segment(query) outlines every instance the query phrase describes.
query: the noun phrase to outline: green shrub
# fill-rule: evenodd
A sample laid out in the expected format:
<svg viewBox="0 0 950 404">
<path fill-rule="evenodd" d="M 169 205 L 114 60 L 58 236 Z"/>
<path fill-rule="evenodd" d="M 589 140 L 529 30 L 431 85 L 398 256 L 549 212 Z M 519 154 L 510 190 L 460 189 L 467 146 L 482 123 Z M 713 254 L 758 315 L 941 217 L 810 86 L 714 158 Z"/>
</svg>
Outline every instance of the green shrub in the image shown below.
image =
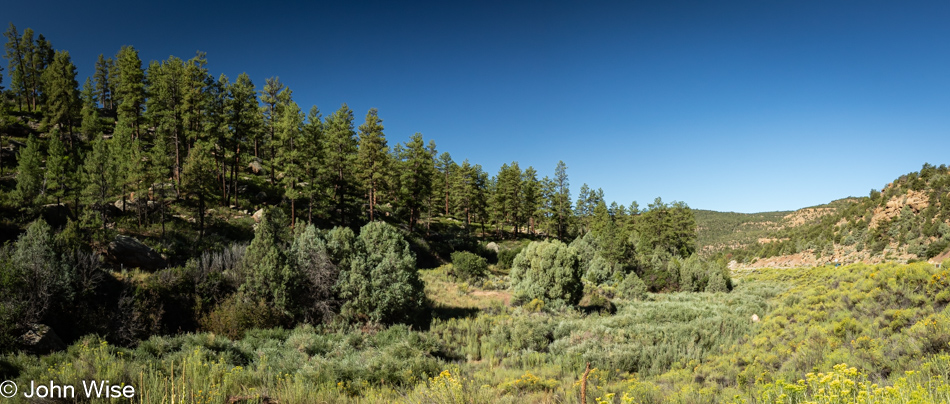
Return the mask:
<svg viewBox="0 0 950 404">
<path fill-rule="evenodd" d="M 519 247 L 511 249 L 503 249 L 498 252 L 498 259 L 497 264 L 500 269 L 510 269 L 516 256 L 523 250 L 523 247 Z"/>
<path fill-rule="evenodd" d="M 631 272 L 626 275 L 623 281 L 619 284 L 620 295 L 625 298 L 629 299 L 642 300 L 646 298 L 648 289 L 646 285 L 635 273 Z"/>
<path fill-rule="evenodd" d="M 577 256 L 575 251 L 560 241 L 531 242 L 515 259 L 510 275 L 514 298 L 521 303 L 535 299 L 541 299 L 547 302 L 575 305 L 580 301 L 583 293 L 583 286 Z"/>
<path fill-rule="evenodd" d="M 486 259 L 475 254 L 465 251 L 458 251 L 451 254 L 452 264 L 452 274 L 461 280 L 469 280 L 481 278 L 487 274 L 488 264 Z"/>
<path fill-rule="evenodd" d="M 362 228 L 355 244 L 356 253 L 353 257 L 351 265 L 340 272 L 339 285 L 340 296 L 343 300 L 342 315 L 352 321 L 366 321 L 378 323 L 389 323 L 407 320 L 414 312 L 422 307 L 425 301 L 424 286 L 418 276 L 415 257 L 401 234 L 393 227 L 382 222 L 372 222 Z"/>
<path fill-rule="evenodd" d="M 292 288 L 296 282 L 295 275 L 287 265 L 286 244 L 283 239 L 287 234 L 278 214 L 279 209 L 271 209 L 266 212 L 255 230 L 255 237 L 248 247 L 244 256 L 242 265 L 246 274 L 239 290 L 254 300 L 261 300 L 273 305 L 286 312 L 291 310 Z"/>
<path fill-rule="evenodd" d="M 200 320 L 201 326 L 204 330 L 220 335 L 224 335 L 232 340 L 242 338 L 248 330 L 259 328 L 272 328 L 285 324 L 287 319 L 282 312 L 272 305 L 262 300 L 251 300 L 239 292 L 224 301 L 212 311 Z"/>
</svg>

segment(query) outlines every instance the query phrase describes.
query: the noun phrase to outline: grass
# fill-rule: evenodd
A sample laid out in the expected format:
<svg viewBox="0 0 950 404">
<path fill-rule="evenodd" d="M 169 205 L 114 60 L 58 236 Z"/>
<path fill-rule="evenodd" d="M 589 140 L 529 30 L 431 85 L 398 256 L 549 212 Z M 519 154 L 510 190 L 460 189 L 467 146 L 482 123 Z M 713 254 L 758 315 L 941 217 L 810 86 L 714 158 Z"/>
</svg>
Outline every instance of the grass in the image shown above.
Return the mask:
<svg viewBox="0 0 950 404">
<path fill-rule="evenodd" d="M 21 384 L 31 380 L 52 380 L 65 383 L 104 379 L 137 387 L 137 403 L 315 402 L 490 403 L 575 403 L 580 391 L 579 379 L 587 362 L 594 368 L 588 379 L 588 403 L 802 403 L 865 402 L 870 403 L 949 402 L 950 350 L 949 272 L 924 264 L 886 265 L 752 271 L 737 277 L 735 290 L 728 294 L 690 293 L 652 294 L 642 301 L 615 300 L 617 313 L 608 314 L 565 308 L 547 308 L 538 312 L 506 305 L 501 291 L 455 282 L 444 267 L 421 272 L 428 296 L 437 314 L 426 331 L 398 325 L 380 329 L 331 326 L 249 331 L 242 339 L 233 341 L 211 333 L 192 333 L 171 337 L 153 337 L 132 348 L 117 347 L 88 336 L 65 351 L 45 356 L 9 355 L 0 360 L 0 370 Z"/>
</svg>

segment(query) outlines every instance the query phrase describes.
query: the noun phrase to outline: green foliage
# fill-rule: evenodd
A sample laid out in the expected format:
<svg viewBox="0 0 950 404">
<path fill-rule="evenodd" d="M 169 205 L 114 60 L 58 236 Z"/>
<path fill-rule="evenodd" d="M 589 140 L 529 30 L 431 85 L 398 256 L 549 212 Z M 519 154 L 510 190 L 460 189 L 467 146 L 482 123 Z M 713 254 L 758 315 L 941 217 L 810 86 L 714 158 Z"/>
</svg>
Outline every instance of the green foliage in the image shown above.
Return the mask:
<svg viewBox="0 0 950 404">
<path fill-rule="evenodd" d="M 514 299 L 524 302 L 537 298 L 547 302 L 571 305 L 576 305 L 582 297 L 583 288 L 577 255 L 575 251 L 562 242 L 557 241 L 531 242 L 514 260 L 510 275 Z"/>
<path fill-rule="evenodd" d="M 618 286 L 621 296 L 628 299 L 641 300 L 645 299 L 647 296 L 648 289 L 646 285 L 635 273 L 631 272 L 631 273 L 626 274 L 623 280 Z"/>
<path fill-rule="evenodd" d="M 415 256 L 409 249 L 409 245 L 394 227 L 381 222 L 372 222 L 362 227 L 355 246 L 356 254 L 352 257 L 350 266 L 341 270 L 339 284 L 340 297 L 344 300 L 341 315 L 352 321 L 365 321 L 377 323 L 390 323 L 408 320 L 412 314 L 423 306 L 425 299 L 423 287 L 415 267 Z"/>
<path fill-rule="evenodd" d="M 36 137 L 32 136 L 27 139 L 26 147 L 19 152 L 17 158 L 18 162 L 16 180 L 16 188 L 13 195 L 18 205 L 29 208 L 37 205 L 37 199 L 43 189 L 43 175 L 41 170 L 40 163 L 42 158 L 40 150 L 39 141 Z"/>
<path fill-rule="evenodd" d="M 699 249 L 704 255 L 729 248 L 736 245 L 745 246 L 757 243 L 758 239 L 767 237 L 770 233 L 779 227 L 784 217 L 792 212 L 784 211 L 757 213 L 752 214 L 729 212 L 720 212 L 705 210 L 693 210 L 697 226 L 697 242 Z"/>
<path fill-rule="evenodd" d="M 295 311 L 298 317 L 309 323 L 329 322 L 338 308 L 335 296 L 335 286 L 338 280 L 339 268 L 332 262 L 326 243 L 319 235 L 317 229 L 311 225 L 307 225 L 303 231 L 296 236 L 291 244 L 287 253 L 287 261 L 296 281 L 293 297 L 295 301 Z"/>
<path fill-rule="evenodd" d="M 696 223 L 692 210 L 683 202 L 674 202 L 668 205 L 658 198 L 636 220 L 636 228 L 640 237 L 637 247 L 638 251 L 652 251 L 661 250 L 674 256 L 687 257 L 696 251 Z"/>
<path fill-rule="evenodd" d="M 235 340 L 243 337 L 247 331 L 259 328 L 263 329 L 277 327 L 283 325 L 287 322 L 286 314 L 273 305 L 263 300 L 255 300 L 243 294 L 239 293 L 231 296 L 226 299 L 201 319 L 200 323 L 203 330 Z"/>
<path fill-rule="evenodd" d="M 488 270 L 488 264 L 486 259 L 473 253 L 466 251 L 456 251 L 451 254 L 452 266 L 452 273 L 459 279 L 465 281 L 473 280 L 485 277 Z"/>
<path fill-rule="evenodd" d="M 264 214 L 255 231 L 255 237 L 248 247 L 242 263 L 245 274 L 240 290 L 252 300 L 259 300 L 272 305 L 278 310 L 289 314 L 292 307 L 292 288 L 296 281 L 295 274 L 287 264 L 285 249 L 286 230 L 277 210 L 272 209 Z"/>
</svg>

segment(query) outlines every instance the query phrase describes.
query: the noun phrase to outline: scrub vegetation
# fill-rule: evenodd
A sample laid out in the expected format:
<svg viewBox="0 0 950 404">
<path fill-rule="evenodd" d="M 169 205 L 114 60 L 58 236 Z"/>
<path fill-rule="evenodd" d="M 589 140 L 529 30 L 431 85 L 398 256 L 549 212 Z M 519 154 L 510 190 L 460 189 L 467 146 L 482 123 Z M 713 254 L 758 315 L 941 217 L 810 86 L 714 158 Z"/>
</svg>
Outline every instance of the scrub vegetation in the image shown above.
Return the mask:
<svg viewBox="0 0 950 404">
<path fill-rule="evenodd" d="M 11 25 L 5 33 L 7 66 L 0 108 L 0 377 L 15 381 L 23 390 L 32 381 L 76 385 L 86 379 L 136 387 L 134 402 L 155 403 L 525 403 L 567 403 L 585 399 L 588 403 L 950 402 L 950 311 L 950 271 L 932 264 L 896 262 L 788 269 L 729 270 L 727 265 L 795 251 L 832 256 L 838 247 L 935 258 L 946 250 L 948 169 L 927 165 L 866 198 L 844 199 L 806 214 L 781 212 L 751 216 L 695 212 L 683 202 L 607 203 L 603 191 L 584 184 L 572 199 L 566 163 L 558 161 L 550 178 L 512 161 L 493 175 L 466 159 L 461 164 L 418 134 L 390 147 L 378 111 L 372 108 L 358 127 L 347 104 L 324 118 L 317 106 L 305 113 L 276 76 L 257 88 L 246 73 L 234 79 L 210 74 L 203 52 L 186 62 L 176 57 L 143 65 L 134 47 L 124 47 L 112 58 L 100 56 L 93 76 L 80 88 L 68 51 L 55 51 L 47 38 Z"/>
</svg>

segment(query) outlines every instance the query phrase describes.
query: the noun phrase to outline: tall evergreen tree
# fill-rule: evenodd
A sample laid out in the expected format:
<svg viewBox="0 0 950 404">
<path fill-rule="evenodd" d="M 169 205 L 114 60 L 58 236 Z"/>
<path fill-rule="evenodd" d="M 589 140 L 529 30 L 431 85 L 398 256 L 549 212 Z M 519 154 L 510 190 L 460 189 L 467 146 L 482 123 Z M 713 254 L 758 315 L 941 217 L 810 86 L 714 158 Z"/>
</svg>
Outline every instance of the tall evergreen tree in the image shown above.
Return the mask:
<svg viewBox="0 0 950 404">
<path fill-rule="evenodd" d="M 152 189 L 152 197 L 158 206 L 162 231 L 161 236 L 164 240 L 166 231 L 165 225 L 166 221 L 166 201 L 169 191 L 166 183 L 172 176 L 172 160 L 169 153 L 169 140 L 167 136 L 164 132 L 159 132 L 155 138 L 154 144 L 149 152 L 149 162 L 147 174 L 146 187 Z"/>
<path fill-rule="evenodd" d="M 402 149 L 401 164 L 401 186 L 400 199 L 402 204 L 408 211 L 408 223 L 410 232 L 414 230 L 415 226 L 421 215 L 423 205 L 432 192 L 432 181 L 435 171 L 433 156 L 430 150 L 426 148 L 421 133 L 415 133 Z"/>
<path fill-rule="evenodd" d="M 67 188 L 73 181 L 72 177 L 74 169 L 72 166 L 72 162 L 64 144 L 58 137 L 54 136 L 49 140 L 48 153 L 46 161 L 45 186 L 50 196 L 55 197 L 57 203 L 60 203 L 65 196 Z"/>
<path fill-rule="evenodd" d="M 301 152 L 305 157 L 303 163 L 307 181 L 300 195 L 308 200 L 308 223 L 312 223 L 315 205 L 320 201 L 326 201 L 325 193 L 326 188 L 324 179 L 328 178 L 325 174 L 323 140 L 323 121 L 319 109 L 313 105 L 307 116 L 307 120 L 304 126 L 304 132 L 305 140 L 301 146 Z M 323 211 L 323 205 L 316 206 L 318 214 Z"/>
<path fill-rule="evenodd" d="M 78 124 L 81 104 L 79 98 L 78 83 L 76 79 L 76 70 L 67 51 L 57 51 L 51 64 L 44 71 L 42 76 L 46 102 L 46 123 L 50 125 L 57 125 L 61 133 L 68 132 L 71 136 L 74 127 Z"/>
<path fill-rule="evenodd" d="M 105 110 L 110 111 L 114 110 L 113 98 L 110 72 L 113 68 L 114 62 L 112 58 L 105 59 L 103 54 L 99 54 L 94 71 L 93 80 L 95 84 L 95 96 L 99 106 Z"/>
<path fill-rule="evenodd" d="M 25 82 L 26 90 L 25 96 L 31 112 L 36 111 L 39 92 L 40 81 L 36 63 L 37 62 L 34 35 L 34 31 L 30 28 L 26 28 L 23 33 L 20 39 L 20 48 L 23 55 L 23 78 Z"/>
<path fill-rule="evenodd" d="M 270 146 L 270 152 L 267 158 L 270 164 L 270 169 L 271 183 L 275 182 L 274 172 L 276 159 L 275 140 L 279 122 L 282 118 L 281 109 L 290 101 L 291 95 L 290 91 L 285 85 L 280 82 L 279 77 L 272 77 L 265 80 L 265 84 L 261 92 L 260 101 L 264 104 L 262 108 L 262 112 L 264 132 L 270 137 L 267 140 Z M 255 157 L 259 157 L 259 150 L 260 137 L 254 139 L 254 153 Z"/>
<path fill-rule="evenodd" d="M 205 90 L 206 98 L 205 113 L 201 115 L 200 129 L 208 141 L 214 143 L 216 152 L 218 183 L 220 187 L 221 202 L 227 207 L 230 197 L 228 175 L 229 162 L 234 161 L 230 154 L 235 148 L 231 145 L 233 137 L 229 127 L 230 117 L 228 108 L 231 103 L 229 96 L 229 84 L 226 76 L 222 74 L 217 81 L 209 77 Z"/>
<path fill-rule="evenodd" d="M 353 125 L 354 118 L 353 113 L 345 103 L 340 109 L 326 119 L 323 135 L 323 153 L 325 160 L 326 170 L 329 177 L 329 183 L 333 191 L 333 199 L 338 223 L 346 225 L 349 212 L 349 199 L 354 192 L 355 182 L 353 175 L 354 161 L 356 156 L 357 142 Z"/>
<path fill-rule="evenodd" d="M 521 182 L 522 184 L 522 189 L 519 207 L 520 212 L 519 216 L 522 220 L 522 223 L 527 222 L 529 232 L 536 235 L 536 221 L 537 213 L 540 208 L 541 190 L 536 171 L 533 167 L 528 167 L 522 174 Z"/>
<path fill-rule="evenodd" d="M 198 201 L 197 208 L 197 212 L 199 219 L 199 238 L 203 238 L 205 227 L 205 214 L 207 201 L 213 196 L 216 190 L 216 176 L 215 163 L 212 153 L 212 146 L 208 143 L 199 141 L 194 146 L 186 159 L 182 175 L 183 178 L 182 187 L 185 193 L 197 197 Z"/>
<path fill-rule="evenodd" d="M 138 138 L 142 135 L 141 119 L 145 101 L 144 74 L 142 67 L 142 63 L 137 50 L 130 46 L 123 46 L 116 56 L 117 83 L 114 96 L 118 102 L 117 113 L 117 127 L 127 127 L 133 140 Z"/>
<path fill-rule="evenodd" d="M 227 108 L 229 116 L 229 125 L 231 129 L 230 140 L 233 162 L 231 168 L 231 183 L 234 199 L 234 204 L 238 205 L 237 184 L 237 171 L 239 167 L 242 148 L 246 146 L 249 142 L 257 137 L 261 129 L 261 117 L 255 88 L 250 78 L 246 73 L 242 73 L 229 88 L 229 98 Z"/>
<path fill-rule="evenodd" d="M 455 173 L 458 166 L 452 159 L 450 154 L 447 152 L 442 152 L 439 156 L 435 163 L 437 171 L 441 174 L 440 176 L 439 189 L 444 195 L 444 210 L 446 216 L 450 214 L 449 208 L 450 194 L 451 188 L 452 190 L 451 178 Z"/>
<path fill-rule="evenodd" d="M 7 39 L 5 46 L 5 57 L 8 61 L 8 70 L 10 77 L 10 85 L 17 101 L 18 109 L 23 111 L 23 101 L 27 96 L 27 84 L 28 80 L 25 70 L 27 66 L 26 56 L 21 45 L 21 36 L 12 21 L 4 35 Z"/>
<path fill-rule="evenodd" d="M 368 111 L 365 123 L 359 127 L 359 148 L 357 157 L 358 177 L 365 190 L 368 204 L 370 221 L 375 220 L 375 208 L 378 203 L 380 189 L 386 186 L 386 180 L 389 175 L 390 166 L 389 157 L 389 150 L 383 130 L 382 120 L 378 116 L 377 110 L 373 108 Z"/>
<path fill-rule="evenodd" d="M 212 119 L 214 101 L 212 97 L 220 93 L 218 89 L 213 89 L 215 82 L 208 70 L 205 52 L 197 52 L 195 56 L 186 63 L 184 69 L 184 77 L 181 81 L 181 120 L 183 128 L 185 143 L 185 152 L 187 153 L 193 143 L 203 136 L 207 140 L 215 139 L 206 131 L 208 123 L 204 121 Z M 215 118 L 211 124 L 217 127 L 219 124 Z"/>
<path fill-rule="evenodd" d="M 185 63 L 179 58 L 172 56 L 167 60 L 160 63 L 156 61 L 151 62 L 148 69 L 146 112 L 145 117 L 158 135 L 170 140 L 172 153 L 174 157 L 173 176 L 179 188 L 181 187 L 181 174 L 184 151 L 183 93 L 185 74 Z"/>
<path fill-rule="evenodd" d="M 277 125 L 277 137 L 275 141 L 279 142 L 279 148 L 275 149 L 277 153 L 276 159 L 278 165 L 282 170 L 281 184 L 285 190 L 284 196 L 291 202 L 291 227 L 296 226 L 296 200 L 302 196 L 299 184 L 306 179 L 304 159 L 305 160 L 303 143 L 307 141 L 304 135 L 304 121 L 305 117 L 296 102 L 290 101 L 281 110 L 281 118 Z"/>
<path fill-rule="evenodd" d="M 94 89 L 88 77 L 84 84 L 81 94 L 81 120 L 80 131 L 87 139 L 91 139 L 102 130 L 100 122 L 98 109 L 96 106 Z"/>
<path fill-rule="evenodd" d="M 563 161 L 559 161 L 555 170 L 554 185 L 554 192 L 552 196 L 554 199 L 552 204 L 555 210 L 555 215 L 557 222 L 557 233 L 559 239 L 563 239 L 566 235 L 567 223 L 571 215 L 571 204 L 568 175 L 566 174 L 567 166 Z"/>
<path fill-rule="evenodd" d="M 39 147 L 39 141 L 35 136 L 31 136 L 27 139 L 26 146 L 17 155 L 18 164 L 14 197 L 18 205 L 25 207 L 33 207 L 37 202 L 38 197 L 44 189 L 43 184 L 43 174 L 40 166 L 42 157 Z"/>
<path fill-rule="evenodd" d="M 43 78 L 46 69 L 54 62 L 55 52 L 50 42 L 40 33 L 33 47 L 32 64 L 32 69 L 35 79 L 35 85 L 34 94 L 36 105 L 46 105 L 47 90 Z"/>
<path fill-rule="evenodd" d="M 84 188 L 82 194 L 84 199 L 88 205 L 92 205 L 99 213 L 98 223 L 104 231 L 107 225 L 106 208 L 109 198 L 115 190 L 116 178 L 116 164 L 109 146 L 109 141 L 105 140 L 100 136 L 96 136 L 92 143 L 92 150 L 85 156 L 82 173 Z"/>
</svg>

